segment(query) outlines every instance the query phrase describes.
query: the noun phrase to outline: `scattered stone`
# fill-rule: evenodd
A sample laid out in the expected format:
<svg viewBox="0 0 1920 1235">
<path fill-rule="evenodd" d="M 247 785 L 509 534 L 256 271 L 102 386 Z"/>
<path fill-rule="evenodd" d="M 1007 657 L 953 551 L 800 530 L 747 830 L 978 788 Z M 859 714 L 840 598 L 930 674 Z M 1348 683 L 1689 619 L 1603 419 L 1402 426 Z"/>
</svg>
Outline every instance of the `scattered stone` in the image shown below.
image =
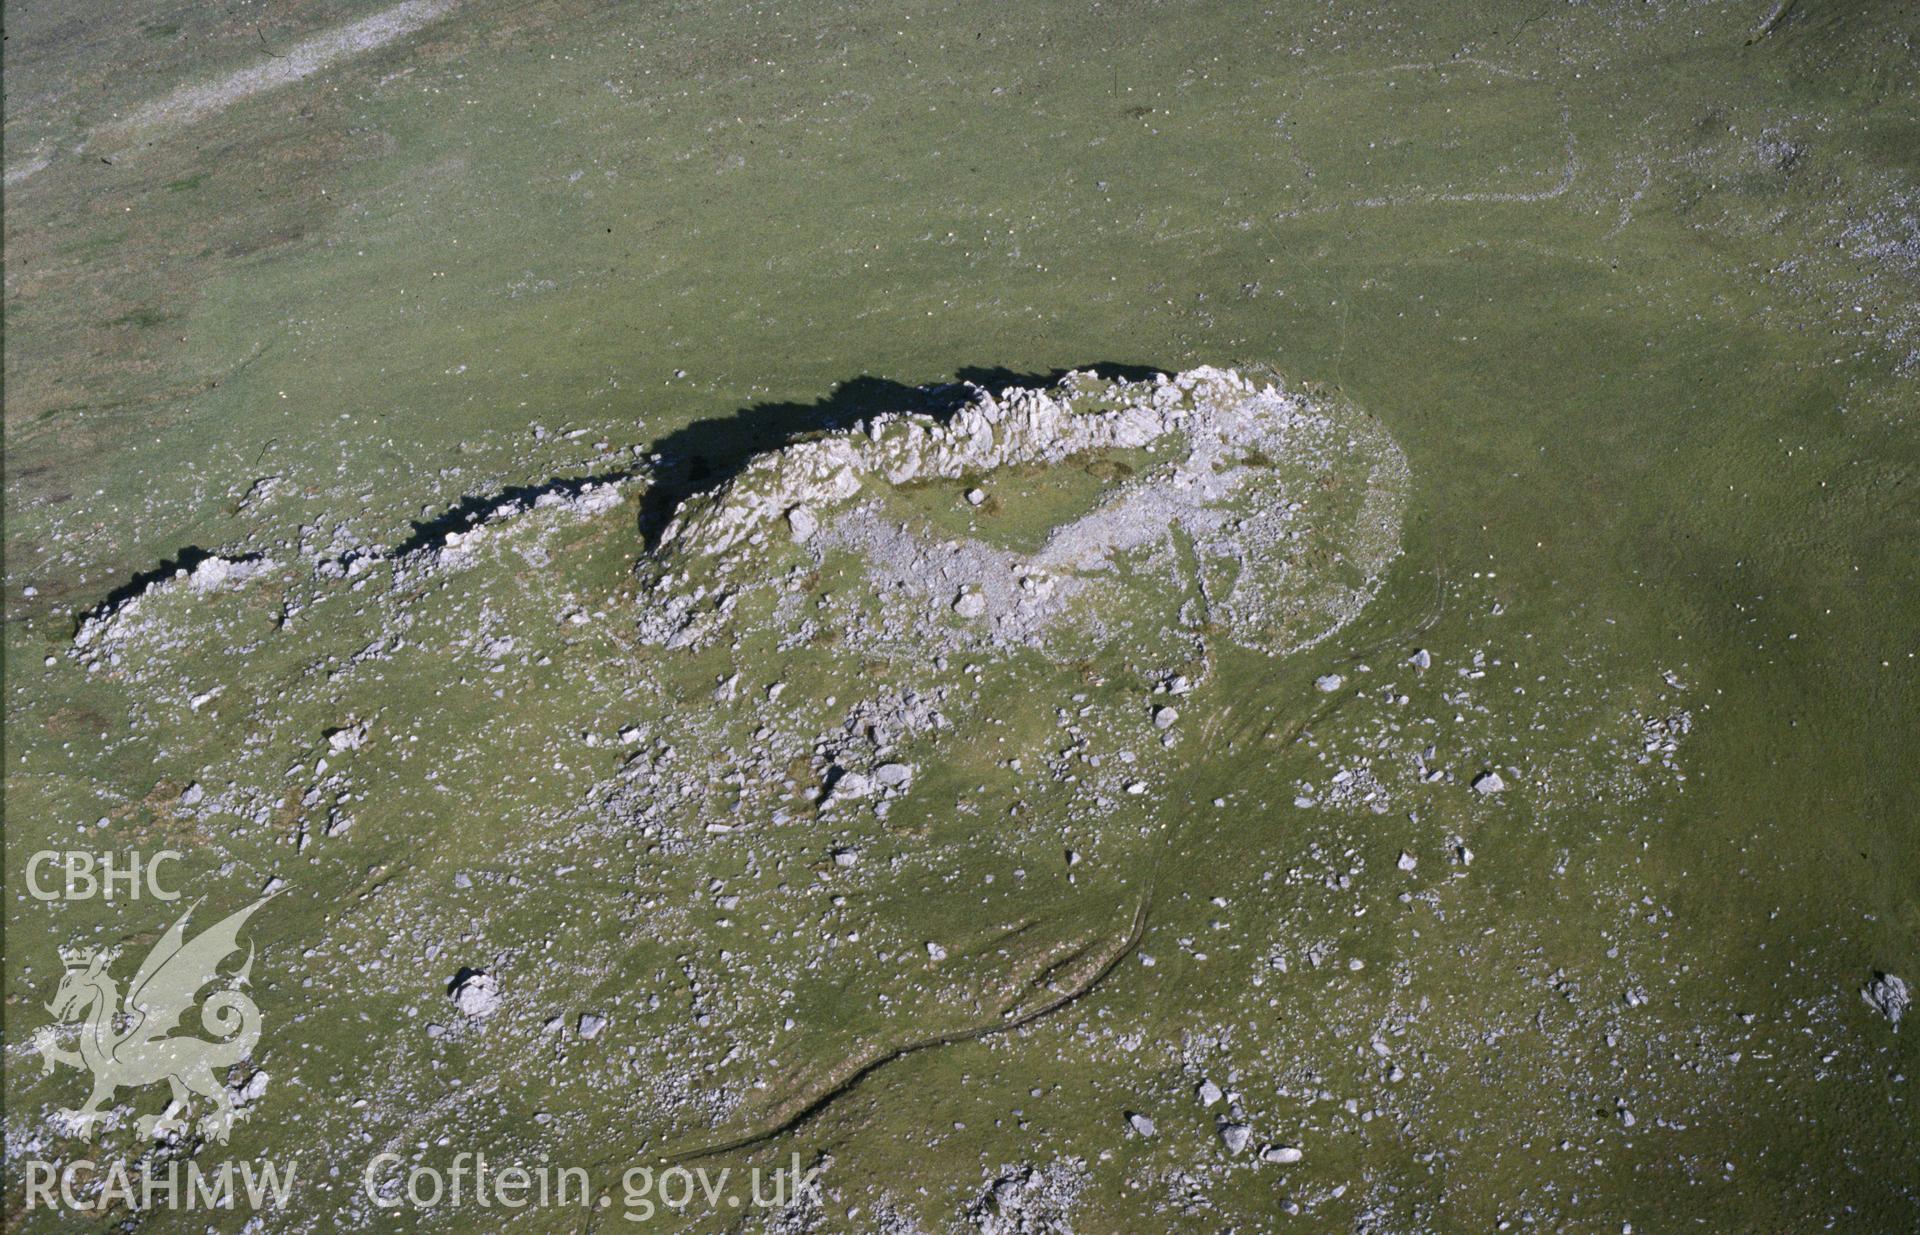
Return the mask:
<svg viewBox="0 0 1920 1235">
<path fill-rule="evenodd" d="M 1418 864 L 1416 858 L 1410 853 L 1403 850 L 1399 855 L 1397 863 L 1399 869 L 1404 872 L 1411 872 L 1415 870 Z"/>
<path fill-rule="evenodd" d="M 283 485 L 283 477 L 276 474 L 256 479 L 238 501 L 235 513 L 244 514 L 250 513 L 267 503 Z"/>
<path fill-rule="evenodd" d="M 1203 1108 L 1210 1107 L 1224 1096 L 1218 1086 L 1210 1078 L 1201 1082 L 1196 1091 Z"/>
<path fill-rule="evenodd" d="M 1425 670 L 1431 667 L 1432 658 L 1428 650 L 1422 648 L 1416 650 L 1409 659 L 1410 663 L 1420 670 Z"/>
<path fill-rule="evenodd" d="M 197 782 L 189 784 L 179 797 L 179 804 L 184 807 L 191 807 L 199 803 L 204 797 L 204 788 Z"/>
<path fill-rule="evenodd" d="M 1260 1152 L 1263 1161 L 1276 1164 L 1292 1164 L 1300 1162 L 1303 1158 L 1303 1151 L 1297 1147 L 1289 1145 L 1268 1146 Z"/>
<path fill-rule="evenodd" d="M 364 743 L 369 730 L 368 723 L 362 722 L 356 725 L 347 726 L 329 731 L 326 736 L 331 750 L 336 754 L 359 749 Z"/>
<path fill-rule="evenodd" d="M 1332 693 L 1339 690 L 1344 684 L 1345 679 L 1341 674 L 1331 673 L 1318 677 L 1315 682 L 1316 688 L 1323 693 Z"/>
<path fill-rule="evenodd" d="M 457 1010 L 469 1018 L 480 1019 L 493 1015 L 498 1009 L 501 1001 L 497 978 L 480 970 L 463 970 L 456 976 L 450 996 Z"/>
<path fill-rule="evenodd" d="M 904 787 L 912 780 L 913 770 L 907 763 L 891 762 L 879 766 L 874 773 L 874 779 L 885 788 L 895 789 Z"/>
<path fill-rule="evenodd" d="M 872 780 L 864 774 L 849 770 L 836 768 L 837 775 L 832 779 L 828 795 L 830 801 L 860 799 L 869 796 L 873 790 Z"/>
<path fill-rule="evenodd" d="M 978 507 L 987 500 L 987 495 L 984 490 L 976 487 L 968 491 L 965 496 L 968 503 L 972 506 Z"/>
<path fill-rule="evenodd" d="M 1042 1169 L 1019 1165 L 1002 1171 L 967 1207 L 966 1214 L 978 1235 L 1039 1235 L 1044 1232 L 1067 1232 L 1074 1229 L 1070 1216 L 1089 1178 L 1083 1160 L 1065 1157 Z M 908 1235 L 921 1229 L 918 1225 L 903 1219 L 880 1221 L 885 1211 L 877 1206 L 874 1212 L 875 1223 L 861 1227 L 881 1235 Z M 849 1220 L 857 1215 L 857 1210 L 849 1210 Z"/>
<path fill-rule="evenodd" d="M 1489 770 L 1481 773 L 1475 777 L 1472 783 L 1472 788 L 1483 796 L 1491 795 L 1503 791 L 1506 787 L 1504 780 L 1496 771 Z"/>
<path fill-rule="evenodd" d="M 258 1101 L 265 1094 L 269 1081 L 269 1074 L 261 1070 L 256 1070 L 241 1084 L 228 1087 L 228 1093 L 237 1105 L 246 1106 Z"/>
<path fill-rule="evenodd" d="M 1134 1133 L 1142 1137 L 1152 1137 L 1155 1133 L 1155 1124 L 1150 1118 L 1143 1114 L 1136 1112 L 1127 1112 L 1126 1117 L 1127 1121 Z"/>
<path fill-rule="evenodd" d="M 277 568 L 276 563 L 263 557 L 230 559 L 215 555 L 204 559 L 187 575 L 187 585 L 193 592 L 205 592 L 246 583 Z"/>
<path fill-rule="evenodd" d="M 1179 718 L 1178 710 L 1170 706 L 1163 706 L 1154 710 L 1152 718 L 1155 728 L 1163 731 L 1171 728 Z"/>
<path fill-rule="evenodd" d="M 960 592 L 953 603 L 953 610 L 961 617 L 971 619 L 984 615 L 987 609 L 987 600 L 983 593 L 973 590 Z"/>
<path fill-rule="evenodd" d="M 856 848 L 844 847 L 833 850 L 832 855 L 833 860 L 836 865 L 843 868 L 849 868 L 857 864 L 861 852 Z"/>
<path fill-rule="evenodd" d="M 1872 1008 L 1891 1022 L 1897 1031 L 1900 1022 L 1911 1005 L 1912 999 L 1908 985 L 1900 977 L 1878 970 L 1862 989 L 1863 997 Z"/>
<path fill-rule="evenodd" d="M 936 963 L 945 960 L 948 955 L 947 949 L 938 943 L 930 941 L 925 945 L 928 956 L 931 961 Z"/>
<path fill-rule="evenodd" d="M 1224 1145 L 1230 1153 L 1238 1154 L 1244 1150 L 1250 1141 L 1252 1131 L 1247 1124 L 1235 1122 L 1226 1122 L 1218 1126 L 1218 1134 Z"/>
<path fill-rule="evenodd" d="M 585 1040 L 594 1040 L 604 1030 L 607 1024 L 607 1019 L 602 1015 L 591 1013 L 582 1013 L 578 1019 L 577 1030 L 579 1037 Z"/>
</svg>

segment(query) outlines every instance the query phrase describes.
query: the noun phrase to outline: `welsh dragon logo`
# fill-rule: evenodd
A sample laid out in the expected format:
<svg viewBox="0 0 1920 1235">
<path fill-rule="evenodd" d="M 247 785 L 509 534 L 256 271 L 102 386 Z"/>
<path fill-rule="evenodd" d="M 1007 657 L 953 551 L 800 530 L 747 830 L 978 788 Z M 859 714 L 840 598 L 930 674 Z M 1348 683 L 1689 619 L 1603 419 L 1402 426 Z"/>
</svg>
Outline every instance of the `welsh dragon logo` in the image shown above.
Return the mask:
<svg viewBox="0 0 1920 1235">
<path fill-rule="evenodd" d="M 196 900 L 155 945 L 137 970 L 123 1001 L 119 981 L 108 971 L 119 949 L 60 949 L 66 970 L 49 1009 L 62 1025 L 79 1024 L 78 1050 L 60 1047 L 58 1027 L 38 1030 L 33 1042 L 50 1074 L 58 1063 L 92 1072 L 92 1093 L 84 1105 L 57 1113 L 71 1135 L 88 1135 L 119 1088 L 144 1088 L 165 1081 L 171 1087 L 171 1102 L 161 1114 L 143 1116 L 136 1125 L 142 1137 L 158 1138 L 187 1129 L 195 1095 L 213 1107 L 199 1121 L 203 1136 L 226 1144 L 233 1123 L 244 1116 L 218 1074 L 250 1055 L 260 1036 L 261 1013 L 243 989 L 249 981 L 254 952 L 250 945 L 240 969 L 224 976 L 219 967 L 239 951 L 238 934 L 250 916 L 272 897 L 271 893 L 186 941 L 187 921 L 202 902 Z M 203 988 L 221 983 L 199 1006 L 201 1025 L 219 1036 L 218 1040 L 173 1034 Z"/>
</svg>

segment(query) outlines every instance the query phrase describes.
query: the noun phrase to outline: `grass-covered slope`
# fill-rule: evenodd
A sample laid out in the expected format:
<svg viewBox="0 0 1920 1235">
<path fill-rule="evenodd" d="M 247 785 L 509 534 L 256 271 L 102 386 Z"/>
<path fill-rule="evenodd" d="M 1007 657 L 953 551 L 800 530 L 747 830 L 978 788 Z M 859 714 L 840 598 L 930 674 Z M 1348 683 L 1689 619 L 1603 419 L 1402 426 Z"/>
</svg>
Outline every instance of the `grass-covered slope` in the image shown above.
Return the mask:
<svg viewBox="0 0 1920 1235">
<path fill-rule="evenodd" d="M 1919 18 L 1903 4 L 622 7 L 474 1 L 452 7 L 286 6 L 270 17 L 183 5 L 10 5 L 6 54 L 6 1216 L 19 1230 L 70 1229 L 76 1218 L 24 1208 L 23 1158 L 128 1160 L 164 1090 L 122 1091 L 123 1114 L 89 1147 L 52 1116 L 86 1097 L 85 1075 L 35 1056 L 67 944 L 119 945 L 129 973 L 178 907 L 31 898 L 24 867 L 40 849 L 184 851 L 172 874 L 209 923 L 285 882 L 247 927 L 264 1032 L 249 1067 L 269 1074 L 225 1148 L 187 1136 L 161 1156 L 298 1160 L 300 1186 L 264 1229 L 611 1230 L 621 1212 L 375 1209 L 360 1180 L 372 1155 L 584 1165 L 616 1199 L 627 1166 L 823 1164 L 824 1211 L 694 1206 L 651 1225 L 680 1230 L 1763 1229 L 1903 1230 L 1916 1222 L 1913 1039 L 1861 996 L 1877 972 L 1920 976 L 1920 852 L 1913 830 L 1916 303 L 1920 305 Z M 743 587 L 673 559 L 675 512 L 719 499 L 768 450 L 850 434 L 887 411 L 940 419 L 969 397 L 1096 365 L 1114 381 L 1222 364 L 1344 418 L 1396 452 L 1395 553 L 1360 573 L 1309 538 L 1289 576 L 1369 585 L 1327 638 L 1236 638 L 1190 530 L 1095 582 L 1105 620 L 994 641 L 996 612 L 892 587 L 951 544 L 971 563 L 1022 562 L 1169 468 L 1178 442 L 863 488 L 801 545 L 780 511 Z M 1337 523 L 1364 509 L 1364 485 L 1265 451 L 1228 461 Z M 724 620 L 671 647 L 669 603 L 700 588 Z M 492 1015 L 466 1016 L 447 993 L 467 968 L 498 982 Z M 157 1214 L 142 1230 L 238 1229 L 247 1215 Z"/>
</svg>

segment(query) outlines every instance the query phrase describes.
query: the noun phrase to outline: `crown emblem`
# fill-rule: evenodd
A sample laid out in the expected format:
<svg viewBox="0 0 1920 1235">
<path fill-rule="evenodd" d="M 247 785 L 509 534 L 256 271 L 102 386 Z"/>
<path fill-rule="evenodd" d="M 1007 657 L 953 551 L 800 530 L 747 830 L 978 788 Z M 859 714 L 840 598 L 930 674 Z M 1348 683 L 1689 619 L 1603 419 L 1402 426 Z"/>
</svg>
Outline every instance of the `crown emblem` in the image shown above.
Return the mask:
<svg viewBox="0 0 1920 1235">
<path fill-rule="evenodd" d="M 63 947 L 58 949 L 61 960 L 68 971 L 82 970 L 88 968 L 100 954 L 100 950 L 95 946 Z"/>
</svg>

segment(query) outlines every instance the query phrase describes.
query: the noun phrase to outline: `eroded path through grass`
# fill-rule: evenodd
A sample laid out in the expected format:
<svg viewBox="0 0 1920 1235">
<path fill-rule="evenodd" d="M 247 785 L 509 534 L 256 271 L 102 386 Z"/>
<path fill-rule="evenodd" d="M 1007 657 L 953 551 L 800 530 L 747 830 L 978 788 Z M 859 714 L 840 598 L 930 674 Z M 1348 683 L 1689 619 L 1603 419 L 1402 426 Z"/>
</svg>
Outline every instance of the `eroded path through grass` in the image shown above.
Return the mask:
<svg viewBox="0 0 1920 1235">
<path fill-rule="evenodd" d="M 85 145 L 107 158 L 139 141 L 161 139 L 252 96 L 305 79 L 345 59 L 377 49 L 418 30 L 454 10 L 459 0 L 405 0 L 401 3 L 361 20 L 306 38 L 283 53 L 268 51 L 262 61 L 217 79 L 187 84 L 136 109 L 130 116 L 97 130 Z M 36 154 L 5 170 L 5 185 L 12 188 L 50 165 L 50 155 Z"/>
</svg>

